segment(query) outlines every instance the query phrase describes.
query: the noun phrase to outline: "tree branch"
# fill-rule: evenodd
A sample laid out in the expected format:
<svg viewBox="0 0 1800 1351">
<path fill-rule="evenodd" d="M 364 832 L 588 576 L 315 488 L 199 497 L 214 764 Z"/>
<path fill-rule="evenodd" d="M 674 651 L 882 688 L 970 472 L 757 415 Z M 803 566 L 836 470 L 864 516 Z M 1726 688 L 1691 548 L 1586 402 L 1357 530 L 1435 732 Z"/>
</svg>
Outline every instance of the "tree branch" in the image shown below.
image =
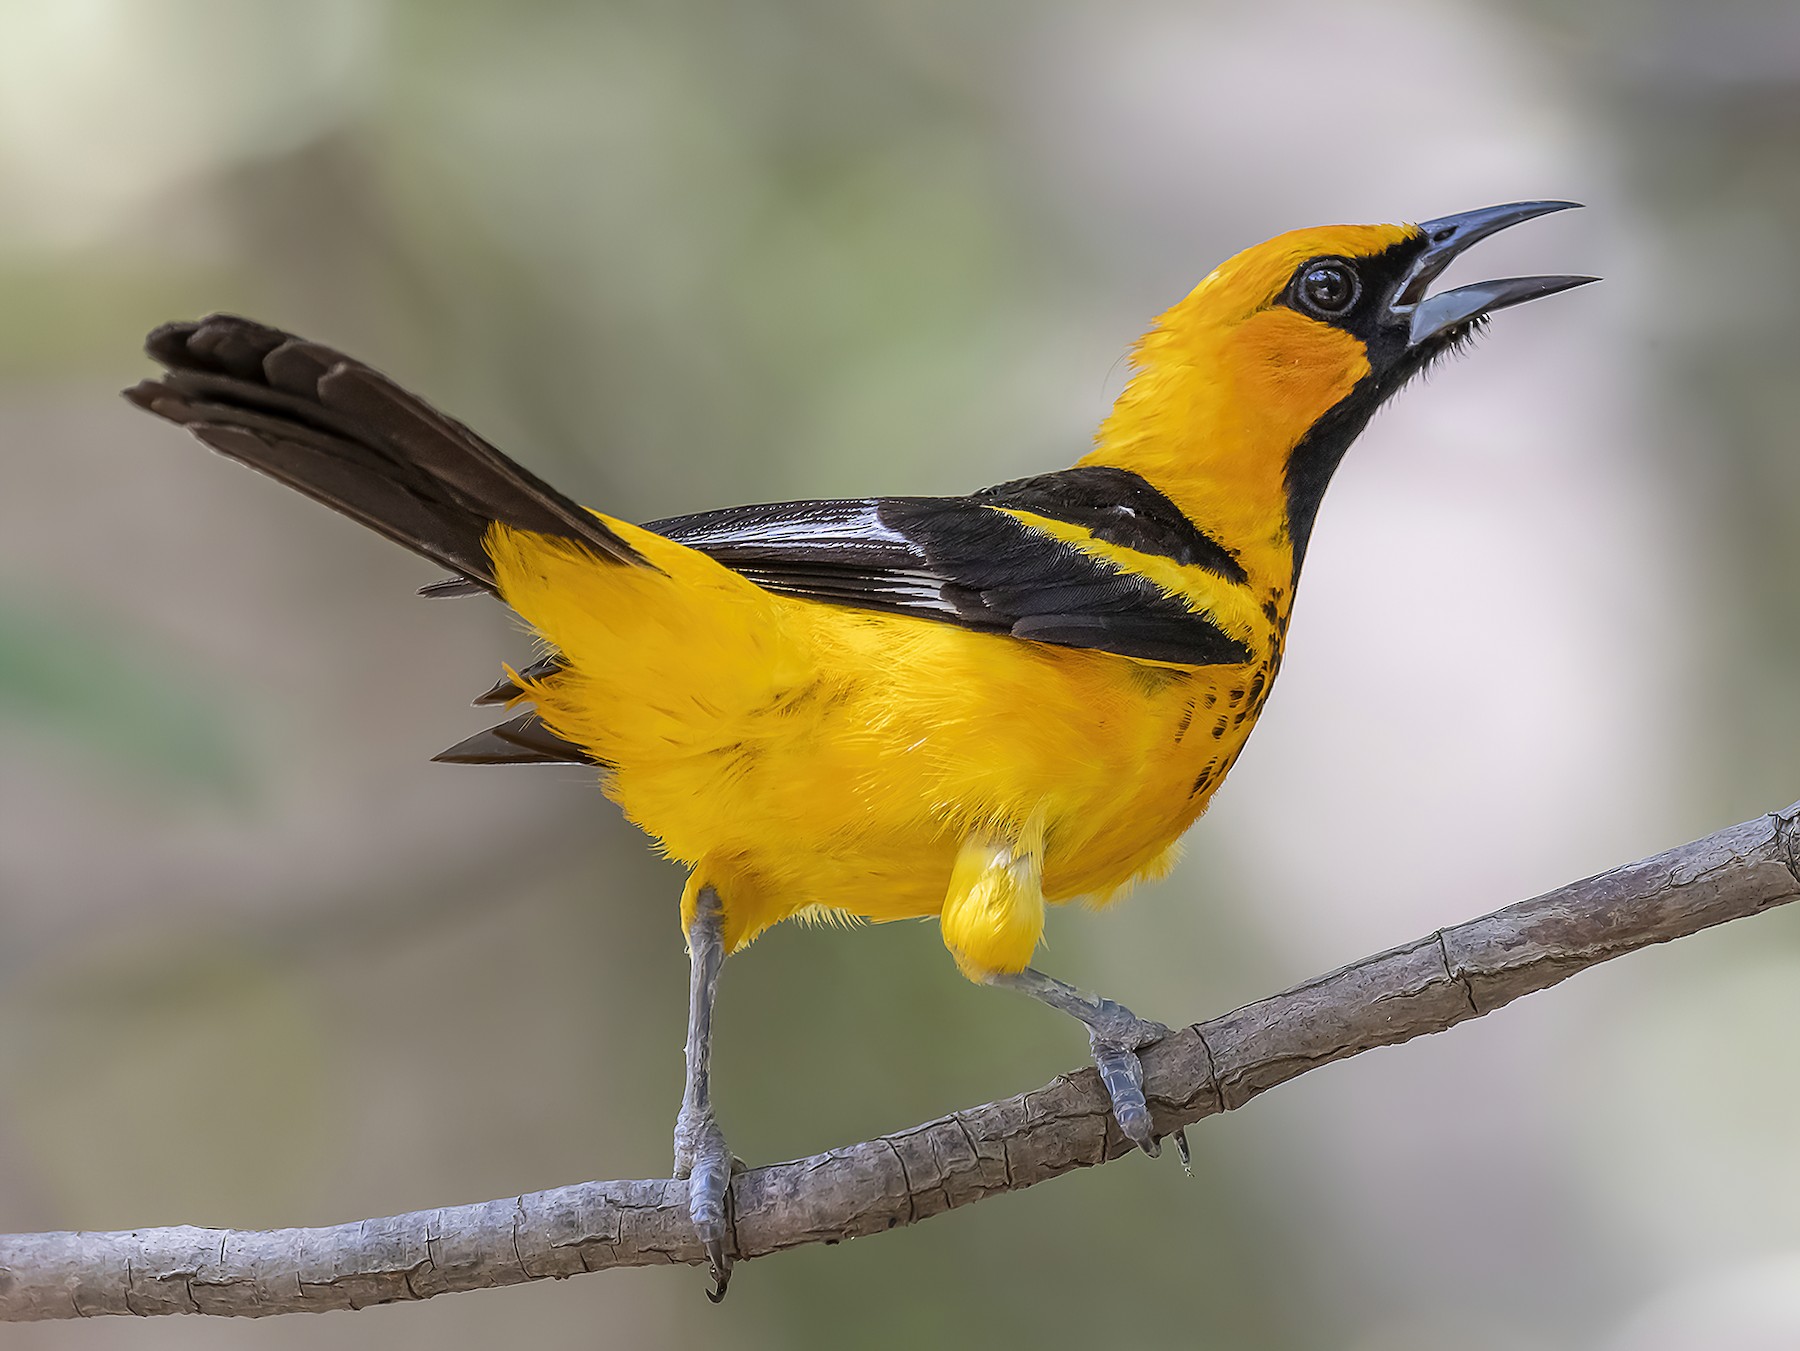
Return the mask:
<svg viewBox="0 0 1800 1351">
<path fill-rule="evenodd" d="M 1147 1092 L 1161 1132 L 1237 1107 L 1308 1070 L 1481 1016 L 1605 960 L 1800 899 L 1800 802 L 1784 810 L 1378 954 L 1213 1020 L 1179 1030 L 1144 1053 Z M 586 1183 L 478 1204 L 447 1207 L 323 1228 L 240 1231 L 178 1227 L 107 1233 L 44 1233 L 0 1237 L 0 1321 L 180 1313 L 250 1316 L 350 1308 L 618 1267 L 705 1260 L 688 1222 L 685 1183 L 649 1180 Z M 864 1237 L 1126 1153 L 1094 1070 L 1085 1069 L 1027 1093 L 824 1154 L 747 1171 L 731 1184 L 735 1255 L 747 1260 L 807 1243 Z"/>
</svg>

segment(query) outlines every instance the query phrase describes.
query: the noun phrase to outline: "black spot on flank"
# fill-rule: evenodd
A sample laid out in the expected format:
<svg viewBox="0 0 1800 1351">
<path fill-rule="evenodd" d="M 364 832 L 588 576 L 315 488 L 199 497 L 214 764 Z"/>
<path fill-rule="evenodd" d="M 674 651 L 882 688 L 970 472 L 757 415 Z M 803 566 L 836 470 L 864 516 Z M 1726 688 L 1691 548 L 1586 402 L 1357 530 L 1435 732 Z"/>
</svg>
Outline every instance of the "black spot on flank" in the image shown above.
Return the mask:
<svg viewBox="0 0 1800 1351">
<path fill-rule="evenodd" d="M 1175 734 L 1174 741 L 1176 745 L 1180 745 L 1189 728 L 1195 711 L 1195 701 L 1189 700 L 1184 709 Z"/>
<path fill-rule="evenodd" d="M 1217 740 L 1221 739 L 1229 724 L 1228 716 L 1222 715 L 1216 720 L 1211 732 L 1213 739 Z"/>
<path fill-rule="evenodd" d="M 1235 687 L 1228 691 L 1228 704 L 1232 706 L 1236 705 L 1243 699 L 1245 692 L 1244 687 Z"/>
<path fill-rule="evenodd" d="M 807 708 L 824 693 L 824 683 L 822 679 L 814 680 L 781 698 L 775 706 L 776 714 L 783 716 L 790 716 Z"/>
<path fill-rule="evenodd" d="M 1249 691 L 1250 702 L 1253 707 L 1259 706 L 1266 686 L 1266 669 L 1259 668 L 1254 674 Z"/>
<path fill-rule="evenodd" d="M 1216 704 L 1216 691 L 1208 689 L 1203 696 L 1203 706 L 1209 710 Z"/>
<path fill-rule="evenodd" d="M 1217 766 L 1217 760 L 1208 761 L 1194 781 L 1190 793 L 1190 799 L 1198 795 L 1212 784 Z"/>
</svg>

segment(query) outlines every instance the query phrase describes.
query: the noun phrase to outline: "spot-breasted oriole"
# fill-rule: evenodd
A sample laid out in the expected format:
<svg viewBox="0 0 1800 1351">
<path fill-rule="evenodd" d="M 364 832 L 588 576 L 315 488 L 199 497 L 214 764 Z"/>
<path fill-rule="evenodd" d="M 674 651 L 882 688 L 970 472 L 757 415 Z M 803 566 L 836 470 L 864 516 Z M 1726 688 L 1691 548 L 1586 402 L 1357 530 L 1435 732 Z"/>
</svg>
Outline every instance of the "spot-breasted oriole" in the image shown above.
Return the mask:
<svg viewBox="0 0 1800 1351">
<path fill-rule="evenodd" d="M 675 1134 L 676 1166 L 721 1296 L 729 1274 L 724 1207 L 732 1162 L 707 1092 L 712 1006 L 721 959 L 781 919 L 810 912 L 880 919 L 938 916 L 947 948 L 970 979 L 1016 987 L 1082 1019 L 1124 1135 L 1158 1152 L 1136 1052 L 1167 1030 L 1031 969 L 1048 903 L 1113 897 L 1133 881 L 1160 873 L 1239 755 L 1277 675 L 1296 582 L 1319 504 L 1335 468 L 1378 405 L 1497 310 L 1594 280 L 1567 276 L 1507 279 L 1426 295 L 1447 264 L 1477 239 L 1574 203 L 1533 201 L 1408 225 L 1327 227 L 1287 233 L 1228 260 L 1155 323 L 1133 349 L 1133 375 L 1077 466 L 958 496 L 794 502 L 714 510 L 638 526 L 583 508 L 376 371 L 328 347 L 224 315 L 156 329 L 147 350 L 167 371 L 127 392 L 135 403 L 455 572 L 429 594 L 493 593 L 543 637 L 548 655 L 503 679 L 476 702 L 530 707 L 437 758 L 475 764 L 576 762 L 594 765 L 627 816 L 691 869 L 680 909 L 693 966 L 686 1085 Z"/>
</svg>

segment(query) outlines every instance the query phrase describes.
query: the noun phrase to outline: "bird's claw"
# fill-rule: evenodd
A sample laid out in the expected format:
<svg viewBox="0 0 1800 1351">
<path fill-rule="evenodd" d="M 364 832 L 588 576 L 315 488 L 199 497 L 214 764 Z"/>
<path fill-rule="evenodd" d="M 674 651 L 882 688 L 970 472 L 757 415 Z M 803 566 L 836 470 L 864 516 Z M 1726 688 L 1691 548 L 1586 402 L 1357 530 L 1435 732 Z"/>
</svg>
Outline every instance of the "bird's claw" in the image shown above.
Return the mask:
<svg viewBox="0 0 1800 1351">
<path fill-rule="evenodd" d="M 706 1293 L 712 1303 L 723 1300 L 729 1283 L 732 1261 L 726 1247 L 728 1190 L 731 1176 L 741 1164 L 734 1158 L 710 1110 L 692 1115 L 684 1108 L 677 1122 L 675 1134 L 675 1176 L 688 1181 L 689 1215 L 696 1234 L 706 1253 L 714 1287 Z"/>
<path fill-rule="evenodd" d="M 1136 1052 L 1170 1035 L 1166 1026 L 1139 1018 L 1113 1000 L 1098 1000 L 1098 1014 L 1090 1026 L 1091 1055 L 1107 1092 L 1115 1120 L 1126 1137 L 1151 1157 L 1160 1156 L 1161 1144 L 1155 1135 L 1143 1087 L 1143 1068 Z M 1178 1149 L 1185 1162 L 1187 1155 L 1185 1139 L 1178 1136 Z"/>
<path fill-rule="evenodd" d="M 727 1292 L 731 1268 L 730 1261 L 724 1252 L 721 1239 L 717 1237 L 707 1237 L 703 1239 L 707 1250 L 710 1269 L 714 1285 L 705 1292 L 708 1300 L 715 1305 L 722 1302 Z"/>
</svg>

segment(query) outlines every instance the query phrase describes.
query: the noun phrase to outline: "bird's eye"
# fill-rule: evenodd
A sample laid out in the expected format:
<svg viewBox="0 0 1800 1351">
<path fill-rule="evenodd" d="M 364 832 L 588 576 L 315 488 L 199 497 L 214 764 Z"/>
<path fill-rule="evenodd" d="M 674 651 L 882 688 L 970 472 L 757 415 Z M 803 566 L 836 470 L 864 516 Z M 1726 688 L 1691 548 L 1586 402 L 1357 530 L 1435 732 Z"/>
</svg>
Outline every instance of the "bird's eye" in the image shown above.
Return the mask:
<svg viewBox="0 0 1800 1351">
<path fill-rule="evenodd" d="M 1343 315 L 1355 305 L 1360 295 L 1360 283 L 1354 268 L 1346 261 L 1339 259 L 1326 259 L 1312 262 L 1305 266 L 1297 280 L 1296 294 L 1303 308 L 1321 317 L 1335 317 Z"/>
</svg>

